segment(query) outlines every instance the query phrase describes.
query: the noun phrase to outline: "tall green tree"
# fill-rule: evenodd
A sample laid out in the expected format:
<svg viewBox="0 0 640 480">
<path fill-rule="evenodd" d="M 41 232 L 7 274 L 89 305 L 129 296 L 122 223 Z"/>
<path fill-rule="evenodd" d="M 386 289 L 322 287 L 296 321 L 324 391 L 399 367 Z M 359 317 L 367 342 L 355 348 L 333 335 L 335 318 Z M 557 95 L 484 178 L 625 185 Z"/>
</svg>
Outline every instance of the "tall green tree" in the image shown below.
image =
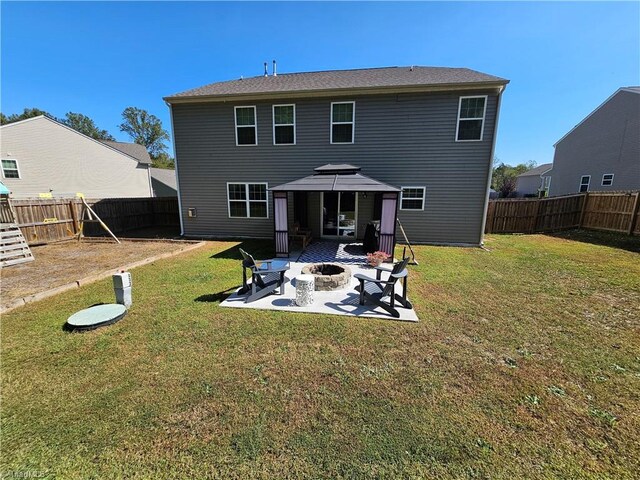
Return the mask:
<svg viewBox="0 0 640 480">
<path fill-rule="evenodd" d="M 163 152 L 152 158 L 152 166 L 156 168 L 171 169 L 175 169 L 175 160 L 168 154 Z"/>
<path fill-rule="evenodd" d="M 5 124 L 12 123 L 23 120 L 43 115 L 53 119 L 57 121 L 56 117 L 45 111 L 37 108 L 24 108 L 22 113 L 18 114 L 12 114 L 8 116 L 4 115 L 5 114 L 0 115 L 0 120 L 1 124 Z"/>
<path fill-rule="evenodd" d="M 97 140 L 106 140 L 115 141 L 115 138 L 106 130 L 100 129 L 96 126 L 94 121 L 89 117 L 80 113 L 68 112 L 62 122 L 77 131 Z"/>
<path fill-rule="evenodd" d="M 500 197 L 505 198 L 512 194 L 515 190 L 516 184 L 516 177 L 521 174 L 535 167 L 536 166 L 536 162 L 532 160 L 515 166 L 508 165 L 503 162 L 498 163 L 500 159 L 494 159 L 494 164 L 492 180 L 492 188 L 497 191 Z"/>
<path fill-rule="evenodd" d="M 153 160 L 159 157 L 162 154 L 166 154 L 167 145 L 164 142 L 169 140 L 169 134 L 163 127 L 160 119 L 144 110 L 134 107 L 127 107 L 122 113 L 123 122 L 120 126 L 120 130 L 128 134 L 134 142 L 145 146 Z"/>
</svg>

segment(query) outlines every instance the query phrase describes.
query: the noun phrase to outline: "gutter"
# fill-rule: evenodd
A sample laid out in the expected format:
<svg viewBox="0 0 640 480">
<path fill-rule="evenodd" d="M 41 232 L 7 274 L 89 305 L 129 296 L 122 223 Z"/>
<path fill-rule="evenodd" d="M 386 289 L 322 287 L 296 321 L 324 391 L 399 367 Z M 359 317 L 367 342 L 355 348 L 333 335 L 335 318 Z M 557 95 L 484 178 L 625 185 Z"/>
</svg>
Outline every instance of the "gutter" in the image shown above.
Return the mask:
<svg viewBox="0 0 640 480">
<path fill-rule="evenodd" d="M 502 95 L 506 87 L 506 83 L 500 90 L 497 100 L 496 111 L 496 116 L 494 124 L 494 131 L 489 160 L 487 179 L 486 194 L 481 225 L 480 240 L 479 246 L 484 246 L 484 239 L 486 224 L 488 205 L 489 201 L 493 169 L 493 161 L 495 153 L 495 149 L 497 138 L 497 132 L 499 123 L 499 119 Z"/>
<path fill-rule="evenodd" d="M 178 202 L 179 212 L 180 226 L 181 236 L 184 236 L 184 225 L 182 205 L 180 187 L 178 161 L 177 153 L 175 143 L 175 133 L 173 117 L 172 106 L 169 102 L 165 102 L 169 108 L 170 112 L 171 126 L 172 138 L 172 142 L 174 154 L 175 173 L 176 179 L 176 186 Z"/>
</svg>

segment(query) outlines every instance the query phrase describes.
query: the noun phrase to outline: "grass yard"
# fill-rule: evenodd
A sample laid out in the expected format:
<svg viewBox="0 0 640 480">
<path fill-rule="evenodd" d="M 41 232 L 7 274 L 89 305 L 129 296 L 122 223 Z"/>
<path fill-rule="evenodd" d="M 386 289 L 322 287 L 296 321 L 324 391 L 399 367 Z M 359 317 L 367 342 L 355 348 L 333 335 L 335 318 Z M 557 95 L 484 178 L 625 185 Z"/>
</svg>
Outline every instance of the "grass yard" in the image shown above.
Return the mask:
<svg viewBox="0 0 640 480">
<path fill-rule="evenodd" d="M 492 236 L 487 239 L 488 250 L 418 246 L 419 267 L 411 267 L 409 293 L 422 322 L 415 324 L 359 318 L 220 308 L 218 304 L 239 283 L 241 271 L 235 242 L 212 242 L 206 247 L 134 270 L 134 304 L 128 316 L 114 326 L 83 334 L 68 334 L 61 328 L 67 316 L 80 308 L 113 298 L 109 279 L 16 310 L 2 317 L 2 475 L 36 472 L 43 478 L 395 478 L 636 478 L 640 469 L 640 254 L 606 246 L 607 235 L 583 243 L 578 233 L 568 238 L 545 236 Z M 264 242 L 245 242 L 244 248 L 264 257 Z"/>
</svg>

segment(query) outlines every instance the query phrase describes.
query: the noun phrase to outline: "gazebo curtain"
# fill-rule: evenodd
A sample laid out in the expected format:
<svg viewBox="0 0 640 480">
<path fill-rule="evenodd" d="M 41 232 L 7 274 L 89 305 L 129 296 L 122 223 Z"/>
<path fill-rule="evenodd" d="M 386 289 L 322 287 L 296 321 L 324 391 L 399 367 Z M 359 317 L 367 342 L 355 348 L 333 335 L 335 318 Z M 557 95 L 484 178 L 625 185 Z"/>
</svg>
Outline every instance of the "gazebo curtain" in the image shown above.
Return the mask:
<svg viewBox="0 0 640 480">
<path fill-rule="evenodd" d="M 384 193 L 382 199 L 382 204 L 379 242 L 380 244 L 379 249 L 389 255 L 393 258 L 393 254 L 395 245 L 395 233 L 397 213 L 397 205 L 398 197 L 397 193 Z"/>
<path fill-rule="evenodd" d="M 275 239 L 276 257 L 288 257 L 289 253 L 288 230 L 288 221 L 287 217 L 288 211 L 288 200 L 286 192 L 273 192 L 274 204 L 275 232 Z"/>
</svg>

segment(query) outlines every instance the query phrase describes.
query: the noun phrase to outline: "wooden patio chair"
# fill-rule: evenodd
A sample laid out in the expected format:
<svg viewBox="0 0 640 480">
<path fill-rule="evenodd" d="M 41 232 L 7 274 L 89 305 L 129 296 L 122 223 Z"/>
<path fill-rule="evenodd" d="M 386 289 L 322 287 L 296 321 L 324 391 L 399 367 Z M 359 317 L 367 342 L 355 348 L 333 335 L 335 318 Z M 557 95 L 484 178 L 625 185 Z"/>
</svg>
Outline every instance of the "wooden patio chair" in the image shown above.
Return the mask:
<svg viewBox="0 0 640 480">
<path fill-rule="evenodd" d="M 238 294 L 248 294 L 245 300 L 246 304 L 252 302 L 272 293 L 280 287 L 280 294 L 283 295 L 286 282 L 285 272 L 289 269 L 289 262 L 284 260 L 270 259 L 272 260 L 255 260 L 252 256 L 242 249 L 239 249 L 243 259 L 242 265 L 243 275 L 243 285 Z M 247 274 L 247 269 L 251 270 L 251 283 L 248 283 Z"/>
<path fill-rule="evenodd" d="M 407 282 L 408 272 L 406 268 L 410 259 L 408 257 L 397 263 L 390 269 L 383 267 L 376 267 L 376 279 L 360 274 L 354 276 L 361 283 L 355 288 L 360 294 L 359 304 L 362 305 L 369 303 L 380 307 L 391 315 L 396 318 L 400 318 L 400 313 L 395 307 L 396 300 L 404 307 L 408 309 L 413 309 L 412 305 L 407 299 Z M 395 292 L 395 284 L 402 278 L 403 288 L 402 296 Z M 382 272 L 388 272 L 389 276 L 386 281 L 381 279 Z"/>
</svg>

